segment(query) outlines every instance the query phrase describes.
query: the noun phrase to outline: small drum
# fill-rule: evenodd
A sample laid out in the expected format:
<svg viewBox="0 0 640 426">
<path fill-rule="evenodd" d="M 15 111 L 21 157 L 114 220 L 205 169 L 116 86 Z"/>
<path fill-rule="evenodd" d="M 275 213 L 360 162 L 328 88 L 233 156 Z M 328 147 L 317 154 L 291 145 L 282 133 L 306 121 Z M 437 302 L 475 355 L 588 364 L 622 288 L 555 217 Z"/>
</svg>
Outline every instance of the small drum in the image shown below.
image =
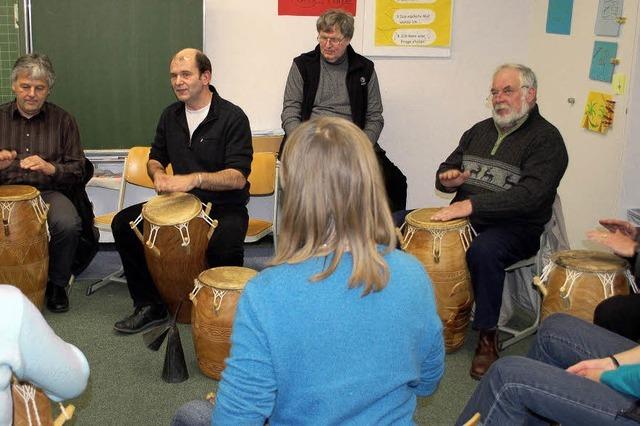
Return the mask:
<svg viewBox="0 0 640 426">
<path fill-rule="evenodd" d="M 209 218 L 210 205 L 204 206 L 196 196 L 184 193 L 172 193 L 156 196 L 145 203 L 140 216 L 130 225 L 143 244 L 148 268 L 157 289 L 171 313 L 175 314 L 179 302 L 187 299 L 193 285 L 193 280 L 207 267 L 205 253 L 209 240 L 218 222 Z M 191 304 L 185 304 L 178 314 L 177 322 L 189 323 L 191 319 Z M 137 225 L 144 219 L 143 227 L 144 235 L 140 234 Z"/>
<path fill-rule="evenodd" d="M 192 324 L 193 338 L 199 367 L 203 373 L 219 381 L 225 366 L 224 361 L 229 355 L 231 344 L 230 337 L 238 301 L 242 291 L 249 280 L 257 274 L 255 270 L 242 267 L 218 267 L 209 269 L 201 273 L 195 281 L 195 285 L 190 296 L 194 306 L 192 313 Z"/>
<path fill-rule="evenodd" d="M 36 188 L 25 185 L 2 185 L 0 189 L 0 204 L 3 228 L 0 232 L 0 282 L 11 284 L 19 288 L 39 309 L 43 308 L 48 275 L 48 265 L 49 261 L 48 250 L 48 235 L 47 218 L 48 208 L 40 196 L 40 192 Z"/>
<path fill-rule="evenodd" d="M 543 296 L 541 315 L 542 320 L 553 313 L 561 312 L 573 315 L 587 321 L 592 322 L 595 308 L 601 301 L 614 295 L 621 295 L 628 294 L 630 285 L 635 289 L 635 284 L 629 270 L 629 265 L 627 261 L 615 255 L 605 252 L 581 250 L 568 250 L 555 253 L 543 270 L 541 277 L 535 277 L 534 282 L 540 289 Z"/>
<path fill-rule="evenodd" d="M 474 300 L 470 277 L 466 262 L 466 252 L 471 242 L 474 231 L 467 219 L 458 219 L 445 222 L 429 220 L 440 208 L 421 208 L 408 214 L 403 225 L 404 231 L 402 249 L 416 256 L 424 266 L 432 280 L 437 304 L 438 313 L 443 323 L 445 348 L 448 353 L 456 350 L 461 347 L 464 342 L 466 330 L 468 326 L 472 307 Z"/>
</svg>

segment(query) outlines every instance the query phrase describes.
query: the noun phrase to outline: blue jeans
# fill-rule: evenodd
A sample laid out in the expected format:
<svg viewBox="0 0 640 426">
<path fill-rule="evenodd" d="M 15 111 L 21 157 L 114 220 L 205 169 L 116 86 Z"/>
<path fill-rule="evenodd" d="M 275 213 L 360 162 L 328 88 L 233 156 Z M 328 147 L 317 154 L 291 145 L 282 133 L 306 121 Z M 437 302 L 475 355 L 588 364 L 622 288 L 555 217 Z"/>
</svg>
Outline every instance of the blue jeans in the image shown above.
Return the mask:
<svg viewBox="0 0 640 426">
<path fill-rule="evenodd" d="M 619 412 L 630 408 L 634 399 L 619 393 L 605 385 L 568 373 L 564 369 L 582 360 L 600 358 L 636 347 L 637 343 L 564 313 L 551 316 L 543 322 L 527 357 L 506 357 L 498 360 L 483 377 L 456 423 L 461 424 L 480 411 L 482 425 L 547 424 L 552 421 L 565 425 L 638 425 L 631 420 L 618 416 Z"/>
<path fill-rule="evenodd" d="M 207 426 L 211 425 L 212 412 L 214 405 L 207 401 L 203 400 L 193 400 L 182 405 L 177 411 L 172 420 L 171 426 Z"/>
</svg>

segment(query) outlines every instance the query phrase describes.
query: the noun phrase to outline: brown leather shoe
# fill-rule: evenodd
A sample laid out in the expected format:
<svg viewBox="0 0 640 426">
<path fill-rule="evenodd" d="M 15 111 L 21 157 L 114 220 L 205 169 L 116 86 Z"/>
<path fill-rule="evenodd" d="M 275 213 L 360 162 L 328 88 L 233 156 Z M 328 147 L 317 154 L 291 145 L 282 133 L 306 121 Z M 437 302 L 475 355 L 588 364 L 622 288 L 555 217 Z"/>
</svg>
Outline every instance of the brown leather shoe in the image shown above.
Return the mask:
<svg viewBox="0 0 640 426">
<path fill-rule="evenodd" d="M 499 357 L 497 347 L 497 329 L 491 330 L 480 330 L 478 343 L 471 366 L 470 375 L 474 380 L 480 380 L 490 367 Z"/>
</svg>

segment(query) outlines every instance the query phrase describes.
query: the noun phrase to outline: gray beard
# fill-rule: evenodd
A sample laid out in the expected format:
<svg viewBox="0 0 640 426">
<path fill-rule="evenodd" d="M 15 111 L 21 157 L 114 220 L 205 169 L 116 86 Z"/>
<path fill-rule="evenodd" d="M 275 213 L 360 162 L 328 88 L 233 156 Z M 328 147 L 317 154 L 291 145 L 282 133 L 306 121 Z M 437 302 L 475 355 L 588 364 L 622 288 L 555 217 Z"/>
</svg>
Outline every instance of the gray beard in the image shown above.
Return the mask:
<svg viewBox="0 0 640 426">
<path fill-rule="evenodd" d="M 521 110 L 519 113 L 513 111 L 506 116 L 500 116 L 496 113 L 495 108 L 492 108 L 492 114 L 494 122 L 500 129 L 508 129 L 514 126 L 517 122 L 528 114 L 531 108 L 527 103 L 523 101 L 522 103 Z"/>
</svg>

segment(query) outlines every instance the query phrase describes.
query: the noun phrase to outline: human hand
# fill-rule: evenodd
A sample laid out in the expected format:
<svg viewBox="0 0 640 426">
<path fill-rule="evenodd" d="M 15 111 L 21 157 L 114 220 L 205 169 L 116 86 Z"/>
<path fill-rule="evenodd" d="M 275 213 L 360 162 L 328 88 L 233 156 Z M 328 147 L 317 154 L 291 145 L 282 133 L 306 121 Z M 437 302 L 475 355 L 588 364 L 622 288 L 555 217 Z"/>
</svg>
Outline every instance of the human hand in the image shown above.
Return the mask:
<svg viewBox="0 0 640 426">
<path fill-rule="evenodd" d="M 20 167 L 28 170 L 40 172 L 48 176 L 50 176 L 54 174 L 56 170 L 54 165 L 46 161 L 37 155 L 32 155 L 25 158 L 20 161 Z"/>
<path fill-rule="evenodd" d="M 431 218 L 431 220 L 438 221 L 446 221 L 464 217 L 471 215 L 473 209 L 470 200 L 464 200 L 462 201 L 455 202 L 448 206 L 441 209 L 434 214 Z"/>
<path fill-rule="evenodd" d="M 606 371 L 614 370 L 616 366 L 611 358 L 607 357 L 608 358 L 585 360 L 573 365 L 566 369 L 566 372 L 580 376 L 596 382 L 600 382 L 600 376 Z"/>
<path fill-rule="evenodd" d="M 18 153 L 14 150 L 10 150 L 12 151 L 2 149 L 1 151 L 0 149 L 0 170 L 7 168 L 13 161 L 16 157 Z"/>
<path fill-rule="evenodd" d="M 615 254 L 625 257 L 633 257 L 638 243 L 624 232 L 617 229 L 613 232 L 592 230 L 593 231 L 588 231 L 586 235 L 588 240 L 599 243 L 613 250 Z"/>
<path fill-rule="evenodd" d="M 158 193 L 183 192 L 188 192 L 196 186 L 197 178 L 195 175 L 168 175 L 162 172 L 154 174 L 154 187 Z"/>
<path fill-rule="evenodd" d="M 598 222 L 608 230 L 612 232 L 618 230 L 632 239 L 635 239 L 638 233 L 638 229 L 634 225 L 627 221 L 616 219 L 602 219 Z"/>
<path fill-rule="evenodd" d="M 446 171 L 439 174 L 438 177 L 442 185 L 448 188 L 454 188 L 458 187 L 464 183 L 470 175 L 470 172 L 468 171 L 461 172 L 460 170 L 456 169 L 451 169 Z"/>
</svg>

